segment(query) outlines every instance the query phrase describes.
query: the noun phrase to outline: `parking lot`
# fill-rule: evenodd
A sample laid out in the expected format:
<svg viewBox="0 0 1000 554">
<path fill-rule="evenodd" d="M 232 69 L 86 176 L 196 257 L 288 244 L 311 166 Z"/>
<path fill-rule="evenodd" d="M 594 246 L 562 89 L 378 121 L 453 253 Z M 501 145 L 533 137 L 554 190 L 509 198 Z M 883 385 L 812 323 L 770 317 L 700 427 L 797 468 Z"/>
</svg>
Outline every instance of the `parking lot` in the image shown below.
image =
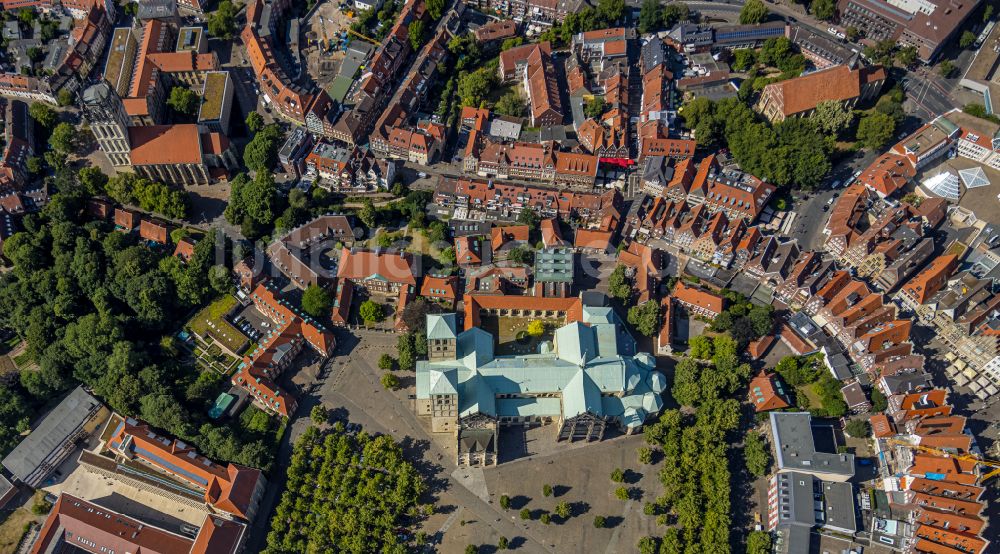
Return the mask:
<svg viewBox="0 0 1000 554">
<path fill-rule="evenodd" d="M 247 336 L 251 341 L 260 342 L 261 338 L 266 336 L 270 331 L 274 329 L 274 324 L 265 316 L 252 304 L 246 307 L 234 317 L 233 322 L 234 326 Z"/>
</svg>

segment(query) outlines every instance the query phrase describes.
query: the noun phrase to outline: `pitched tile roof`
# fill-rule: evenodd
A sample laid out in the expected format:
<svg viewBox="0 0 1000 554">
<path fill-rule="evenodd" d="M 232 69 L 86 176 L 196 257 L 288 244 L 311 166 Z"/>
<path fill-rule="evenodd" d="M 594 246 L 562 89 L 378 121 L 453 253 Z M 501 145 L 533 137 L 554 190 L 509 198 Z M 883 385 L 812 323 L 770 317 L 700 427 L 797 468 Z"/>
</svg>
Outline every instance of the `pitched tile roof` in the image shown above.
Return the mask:
<svg viewBox="0 0 1000 554">
<path fill-rule="evenodd" d="M 358 249 L 353 250 L 345 247 L 341 250 L 338 268 L 337 277 L 358 280 L 363 280 L 375 276 L 379 276 L 393 282 L 416 286 L 415 269 L 410 255 L 403 253 L 389 253 Z"/>
</svg>

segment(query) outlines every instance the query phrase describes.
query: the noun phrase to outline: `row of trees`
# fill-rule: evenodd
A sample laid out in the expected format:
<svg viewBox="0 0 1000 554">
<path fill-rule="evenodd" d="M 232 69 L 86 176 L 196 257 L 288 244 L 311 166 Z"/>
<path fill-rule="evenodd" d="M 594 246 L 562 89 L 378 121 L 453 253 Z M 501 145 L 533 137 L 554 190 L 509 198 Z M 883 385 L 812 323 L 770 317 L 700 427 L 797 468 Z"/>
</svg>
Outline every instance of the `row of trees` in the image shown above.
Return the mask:
<svg viewBox="0 0 1000 554">
<path fill-rule="evenodd" d="M 758 119 L 755 113 L 743 102 L 736 97 L 715 102 L 701 97 L 685 105 L 683 113 L 687 126 L 694 130 L 699 144 L 709 147 L 727 145 L 743 170 L 781 186 L 792 185 L 807 189 L 816 188 L 831 169 L 830 157 L 834 150 L 835 143 L 833 138 L 823 133 L 812 120 L 804 118 L 790 118 L 773 125 Z"/>
<path fill-rule="evenodd" d="M 598 0 L 596 7 L 587 6 L 576 12 L 568 14 L 560 25 L 554 25 L 540 36 L 540 41 L 550 41 L 555 46 L 571 42 L 573 36 L 578 33 L 614 26 L 621 18 L 624 12 L 625 6 L 624 0 Z"/>
<path fill-rule="evenodd" d="M 724 553 L 730 552 L 729 532 L 731 528 L 729 452 L 728 447 L 732 433 L 738 429 L 740 420 L 740 401 L 729 397 L 746 384 L 751 372 L 750 365 L 740 362 L 736 340 L 720 334 L 709 341 L 706 337 L 694 342 L 705 343 L 698 347 L 701 354 L 711 359 L 709 363 L 700 362 L 690 357 L 681 358 L 676 366 L 672 394 L 681 405 L 694 408 L 693 414 L 685 410 L 665 410 L 657 422 L 645 428 L 646 443 L 661 450 L 664 456 L 664 466 L 659 476 L 665 492 L 653 504 L 651 510 L 661 515 L 661 523 L 676 523 L 659 538 L 644 539 L 639 545 L 640 552 L 681 552 L 690 551 Z M 755 458 L 753 463 L 766 466 L 767 461 Z"/>
<path fill-rule="evenodd" d="M 419 515 L 430 513 L 430 506 L 419 507 L 417 503 L 428 487 L 413 465 L 404 458 L 401 447 L 387 434 L 373 438 L 363 432 L 357 435 L 345 434 L 343 424 L 338 422 L 326 434 L 311 426 L 296 443 L 287 475 L 287 486 L 271 520 L 271 527 L 263 553 L 272 554 L 315 552 L 340 552 L 360 554 L 370 552 L 401 553 L 408 551 L 401 530 L 412 524 Z"/>
</svg>

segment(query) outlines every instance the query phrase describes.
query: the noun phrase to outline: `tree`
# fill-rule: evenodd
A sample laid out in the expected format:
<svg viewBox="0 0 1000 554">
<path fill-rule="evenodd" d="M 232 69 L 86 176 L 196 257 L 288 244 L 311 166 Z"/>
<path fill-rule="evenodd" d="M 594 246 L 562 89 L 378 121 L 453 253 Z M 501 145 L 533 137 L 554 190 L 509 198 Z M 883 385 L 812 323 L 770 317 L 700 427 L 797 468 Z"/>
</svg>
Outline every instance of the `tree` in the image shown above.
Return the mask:
<svg viewBox="0 0 1000 554">
<path fill-rule="evenodd" d="M 586 117 L 595 119 L 601 117 L 605 112 L 607 108 L 607 104 L 603 96 L 596 96 L 591 100 L 587 101 L 584 106 L 584 113 Z"/>
<path fill-rule="evenodd" d="M 733 50 L 733 59 L 731 63 L 734 70 L 743 71 L 750 69 L 756 62 L 756 53 L 754 49 L 747 48 Z"/>
<path fill-rule="evenodd" d="M 870 424 L 867 420 L 856 418 L 857 419 L 852 419 L 845 425 L 845 430 L 849 436 L 856 438 L 864 438 L 869 436 L 871 432 L 871 428 Z"/>
<path fill-rule="evenodd" d="M 873 387 L 870 394 L 870 398 L 872 405 L 872 411 L 876 413 L 884 412 L 888 406 L 886 396 L 877 387 Z"/>
<path fill-rule="evenodd" d="M 955 65 L 949 60 L 945 60 L 940 63 L 938 67 L 940 76 L 947 79 L 951 77 L 955 70 Z"/>
<path fill-rule="evenodd" d="M 568 502 L 563 501 L 557 504 L 554 510 L 555 514 L 559 517 L 565 520 L 569 518 L 572 514 L 572 510 Z"/>
<path fill-rule="evenodd" d="M 982 20 L 984 22 L 988 22 L 992 16 L 994 11 L 994 8 L 992 4 L 988 4 L 984 10 Z"/>
<path fill-rule="evenodd" d="M 400 384 L 398 377 L 393 373 L 383 373 L 380 379 L 380 382 L 385 389 L 391 390 L 395 390 L 399 388 Z"/>
<path fill-rule="evenodd" d="M 827 21 L 832 20 L 836 14 L 836 6 L 833 0 L 812 0 L 810 7 L 810 11 L 818 18 Z"/>
<path fill-rule="evenodd" d="M 71 92 L 68 89 L 62 88 L 57 95 L 57 102 L 60 107 L 66 107 L 73 103 L 73 97 Z"/>
<path fill-rule="evenodd" d="M 649 300 L 639 305 L 629 308 L 627 319 L 629 323 L 635 327 L 640 333 L 646 336 L 653 336 L 659 331 L 660 323 L 660 303 L 654 300 Z"/>
<path fill-rule="evenodd" d="M 913 66 L 917 60 L 917 50 L 915 46 L 909 45 L 908 46 L 900 47 L 895 54 L 896 61 L 902 66 L 907 68 Z"/>
<path fill-rule="evenodd" d="M 527 329 L 527 333 L 531 336 L 536 338 L 542 336 L 545 332 L 545 323 L 541 320 L 532 320 L 528 325 Z"/>
<path fill-rule="evenodd" d="M 385 318 L 384 310 L 384 306 L 370 299 L 368 299 L 359 306 L 359 314 L 367 326 L 381 321 Z"/>
<path fill-rule="evenodd" d="M 494 71 L 490 71 L 486 67 L 482 67 L 473 72 L 464 74 L 459 78 L 457 92 L 462 106 L 479 107 L 493 89 L 496 88 L 498 77 Z"/>
<path fill-rule="evenodd" d="M 374 228 L 376 223 L 377 212 L 371 199 L 366 197 L 363 202 L 362 206 L 357 213 L 359 220 L 369 228 Z"/>
<path fill-rule="evenodd" d="M 75 149 L 77 135 L 76 130 L 73 126 L 66 122 L 61 122 L 53 129 L 49 139 L 49 145 L 55 150 L 61 153 L 66 154 L 72 153 Z"/>
<path fill-rule="evenodd" d="M 43 171 L 43 163 L 42 158 L 35 156 L 31 156 L 26 161 L 26 169 L 29 175 L 35 176 L 40 175 Z"/>
<path fill-rule="evenodd" d="M 646 536 L 640 539 L 637 545 L 638 550 L 640 554 L 657 554 L 658 550 L 658 542 L 655 538 Z"/>
<path fill-rule="evenodd" d="M 524 43 L 523 37 L 511 37 L 503 41 L 501 45 L 501 51 L 505 51 L 520 46 Z"/>
<path fill-rule="evenodd" d="M 811 116 L 821 130 L 832 135 L 836 136 L 848 128 L 853 121 L 854 116 L 852 111 L 839 102 L 830 100 L 820 102 Z"/>
<path fill-rule="evenodd" d="M 397 350 L 399 355 L 398 364 L 400 369 L 408 371 L 414 369 L 416 356 L 416 342 L 413 334 L 409 333 L 398 337 L 397 343 Z"/>
<path fill-rule="evenodd" d="M 549 484 L 544 484 L 543 487 L 543 496 L 547 497 L 551 496 L 553 492 L 553 487 Z"/>
<path fill-rule="evenodd" d="M 218 8 L 208 16 L 208 31 L 211 36 L 224 39 L 227 41 L 232 40 L 236 31 L 235 19 L 236 9 L 230 0 L 223 0 L 218 3 Z"/>
<path fill-rule="evenodd" d="M 609 26 L 621 19 L 625 8 L 625 4 L 624 0 L 599 0 L 596 8 L 598 17 L 604 24 Z"/>
<path fill-rule="evenodd" d="M 445 4 L 444 0 L 427 0 L 425 4 L 428 12 L 431 16 L 434 21 L 439 20 L 442 16 Z"/>
<path fill-rule="evenodd" d="M 412 22 L 411 22 L 408 28 L 408 39 L 413 50 L 419 52 L 425 41 L 426 24 L 421 20 L 418 19 Z"/>
<path fill-rule="evenodd" d="M 516 246 L 507 251 L 507 259 L 512 262 L 523 265 L 530 265 L 533 263 L 534 255 L 532 251 L 525 247 L 521 246 Z"/>
<path fill-rule="evenodd" d="M 881 113 L 875 112 L 869 114 L 862 118 L 858 126 L 856 137 L 864 147 L 873 150 L 878 150 L 885 146 L 893 137 L 895 130 L 896 122 L 892 117 Z"/>
<path fill-rule="evenodd" d="M 245 166 L 252 171 L 269 173 L 277 161 L 277 155 L 283 135 L 279 126 L 272 124 L 264 127 L 261 131 L 257 132 L 245 147 L 243 157 Z"/>
<path fill-rule="evenodd" d="M 639 463 L 648 465 L 653 463 L 653 452 L 651 448 L 645 447 L 640 447 L 637 451 L 637 455 Z"/>
<path fill-rule="evenodd" d="M 199 106 L 200 100 L 197 94 L 185 86 L 174 86 L 171 91 L 166 103 L 177 112 L 182 114 L 191 115 L 197 113 Z"/>
<path fill-rule="evenodd" d="M 328 315 L 333 304 L 333 299 L 331 293 L 325 288 L 314 284 L 308 286 L 302 295 L 301 304 L 302 310 L 307 314 L 315 318 L 322 318 Z"/>
<path fill-rule="evenodd" d="M 965 30 L 961 35 L 959 41 L 959 46 L 964 49 L 972 45 L 976 40 L 976 35 L 969 30 Z"/>
<path fill-rule="evenodd" d="M 45 56 L 44 51 L 39 47 L 31 47 L 26 50 L 26 54 L 29 60 L 34 64 L 39 62 L 43 60 Z"/>
<path fill-rule="evenodd" d="M 547 512 L 542 512 L 539 519 L 544 525 L 549 525 L 551 522 L 551 515 Z"/>
<path fill-rule="evenodd" d="M 659 30 L 663 25 L 663 19 L 664 13 L 658 0 L 643 0 L 640 10 L 638 29 L 640 33 L 644 34 Z"/>
<path fill-rule="evenodd" d="M 49 105 L 38 102 L 30 104 L 29 110 L 29 114 L 38 124 L 47 129 L 51 129 L 56 125 L 58 118 L 58 114 Z"/>
<path fill-rule="evenodd" d="M 531 518 L 531 513 L 529 509 L 525 508 L 524 508 L 519 512 L 519 516 L 521 520 L 530 520 Z"/>
<path fill-rule="evenodd" d="M 594 527 L 600 529 L 605 528 L 607 524 L 606 521 L 606 517 L 598 515 L 594 517 L 593 524 Z"/>
<path fill-rule="evenodd" d="M 680 21 L 687 21 L 690 16 L 690 8 L 684 3 L 677 2 L 668 4 L 663 7 L 662 18 L 662 27 L 667 28 L 671 28 Z"/>
<path fill-rule="evenodd" d="M 498 541 L 498 545 L 497 546 L 498 550 L 507 550 L 509 546 L 509 542 L 507 538 L 505 536 L 501 536 Z"/>
<path fill-rule="evenodd" d="M 688 342 L 689 348 L 689 355 L 695 358 L 704 360 L 711 359 L 713 355 L 713 345 L 712 340 L 707 336 L 701 335 L 690 338 Z"/>
<path fill-rule="evenodd" d="M 465 554 L 478 554 L 480 549 L 476 546 L 471 544 L 466 546 L 465 550 Z"/>
<path fill-rule="evenodd" d="M 768 449 L 760 434 L 751 429 L 746 436 L 744 443 L 744 458 L 747 469 L 755 476 L 759 477 L 767 474 L 770 466 L 770 454 Z"/>
<path fill-rule="evenodd" d="M 263 118 L 258 112 L 252 110 L 247 116 L 245 122 L 248 130 L 252 133 L 256 133 L 263 129 L 265 125 Z"/>
<path fill-rule="evenodd" d="M 388 354 L 382 354 L 379 359 L 378 363 L 378 367 L 383 370 L 393 370 L 396 364 L 396 360 L 392 356 Z"/>
<path fill-rule="evenodd" d="M 631 497 L 631 493 L 627 487 L 622 486 L 615 489 L 615 495 L 619 500 L 629 500 Z"/>
<path fill-rule="evenodd" d="M 612 472 L 610 477 L 612 481 L 616 483 L 620 483 L 624 482 L 624 471 L 620 468 L 615 468 Z"/>
<path fill-rule="evenodd" d="M 771 551 L 771 536 L 768 531 L 751 531 L 747 537 L 747 554 L 769 554 Z"/>
<path fill-rule="evenodd" d="M 609 294 L 613 297 L 623 302 L 627 301 L 632 296 L 632 289 L 631 284 L 626 276 L 626 266 L 618 264 L 612 272 L 609 279 Z"/>
<path fill-rule="evenodd" d="M 523 225 L 527 225 L 530 231 L 534 231 L 537 230 L 540 223 L 540 219 L 537 213 L 532 209 L 522 209 L 519 213 L 517 219 L 517 223 Z"/>
<path fill-rule="evenodd" d="M 761 0 L 747 0 L 740 12 L 739 17 L 740 24 L 756 24 L 763 23 L 767 18 L 769 11 Z"/>
<path fill-rule="evenodd" d="M 500 500 L 499 498 L 499 503 L 502 509 L 506 510 L 510 508 L 510 499 L 508 495 L 501 495 Z"/>
<path fill-rule="evenodd" d="M 104 194 L 105 187 L 109 180 L 108 176 L 98 167 L 94 166 L 88 166 L 81 169 L 77 174 L 79 183 L 89 195 L 94 196 Z"/>
<path fill-rule="evenodd" d="M 313 407 L 310 412 L 310 418 L 313 423 L 317 425 L 320 425 L 328 421 L 328 414 L 326 409 L 322 405 L 318 404 Z"/>
<path fill-rule="evenodd" d="M 519 117 L 524 113 L 525 107 L 525 102 L 516 91 L 511 91 L 501 96 L 494 107 L 494 111 L 500 114 L 512 117 Z"/>
<path fill-rule="evenodd" d="M 848 26 L 845 30 L 846 39 L 853 42 L 857 41 L 860 36 L 860 31 L 856 27 L 852 26 Z"/>
</svg>

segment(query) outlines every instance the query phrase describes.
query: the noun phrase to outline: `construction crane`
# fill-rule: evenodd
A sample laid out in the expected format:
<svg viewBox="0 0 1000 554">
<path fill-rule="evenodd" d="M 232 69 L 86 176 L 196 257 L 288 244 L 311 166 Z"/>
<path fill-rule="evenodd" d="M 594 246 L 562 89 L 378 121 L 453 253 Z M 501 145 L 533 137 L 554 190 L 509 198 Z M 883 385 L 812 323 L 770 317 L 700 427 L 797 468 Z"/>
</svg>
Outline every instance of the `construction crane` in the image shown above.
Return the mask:
<svg viewBox="0 0 1000 554">
<path fill-rule="evenodd" d="M 973 462 L 979 465 L 983 465 L 992 469 L 980 478 L 980 482 L 984 482 L 992 477 L 1000 475 L 1000 461 L 990 460 L 968 453 L 962 454 L 950 452 L 939 448 L 910 443 L 904 440 L 898 439 L 888 439 L 887 443 L 891 445 L 898 445 L 927 453 L 969 462 Z"/>
<path fill-rule="evenodd" d="M 374 45 L 378 46 L 382 43 L 372 38 L 357 32 L 352 29 L 348 28 L 347 31 L 348 33 Z"/>
</svg>

